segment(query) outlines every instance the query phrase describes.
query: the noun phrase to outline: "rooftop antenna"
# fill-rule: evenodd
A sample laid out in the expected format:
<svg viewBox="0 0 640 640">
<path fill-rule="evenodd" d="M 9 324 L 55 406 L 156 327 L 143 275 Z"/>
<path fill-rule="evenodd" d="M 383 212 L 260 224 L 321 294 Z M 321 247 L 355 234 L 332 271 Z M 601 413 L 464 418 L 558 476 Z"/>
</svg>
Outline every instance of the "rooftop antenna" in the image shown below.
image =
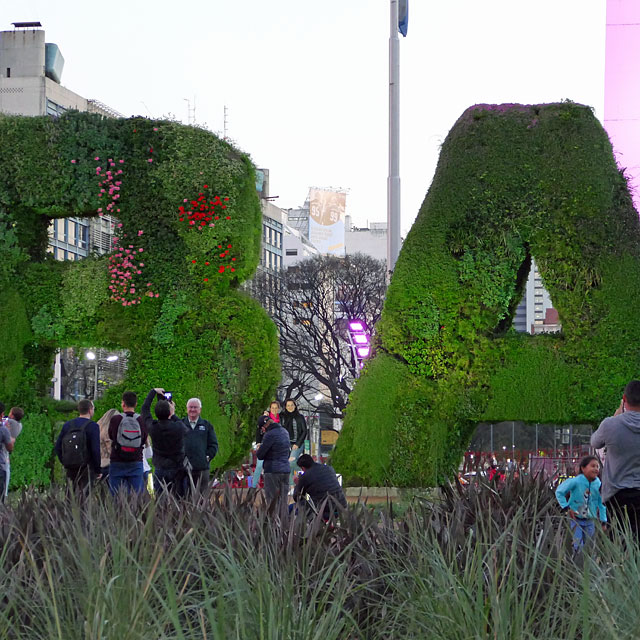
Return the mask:
<svg viewBox="0 0 640 640">
<path fill-rule="evenodd" d="M 226 142 L 228 139 L 228 109 L 226 105 L 224 105 L 224 109 L 223 130 L 223 138 Z"/>
<path fill-rule="evenodd" d="M 191 106 L 192 102 L 186 98 L 182 99 L 187 102 L 187 124 L 192 125 L 190 124 L 196 125 L 196 114 L 195 116 L 196 108 L 196 100 L 194 95 L 193 102 L 193 107 Z"/>
</svg>

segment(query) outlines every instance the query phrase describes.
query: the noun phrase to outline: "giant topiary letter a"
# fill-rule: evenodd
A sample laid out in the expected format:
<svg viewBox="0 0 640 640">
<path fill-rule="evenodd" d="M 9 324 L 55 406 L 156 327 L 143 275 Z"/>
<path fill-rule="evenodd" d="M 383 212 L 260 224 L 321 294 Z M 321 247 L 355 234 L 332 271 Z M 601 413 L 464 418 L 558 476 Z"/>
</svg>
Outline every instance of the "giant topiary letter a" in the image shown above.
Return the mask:
<svg viewBox="0 0 640 640">
<path fill-rule="evenodd" d="M 640 224 L 621 171 L 617 168 L 608 137 L 588 107 L 565 103 L 535 106 L 513 105 L 478 105 L 465 111 L 445 140 L 434 181 L 400 254 L 379 325 L 377 353 L 354 389 L 333 463 L 352 482 L 406 486 L 432 485 L 454 470 L 477 422 L 508 420 L 547 423 L 596 423 L 615 409 L 626 380 L 640 377 Z M 562 333 L 535 337 L 512 331 L 512 318 L 529 271 L 532 256 L 561 319 Z"/>
</svg>

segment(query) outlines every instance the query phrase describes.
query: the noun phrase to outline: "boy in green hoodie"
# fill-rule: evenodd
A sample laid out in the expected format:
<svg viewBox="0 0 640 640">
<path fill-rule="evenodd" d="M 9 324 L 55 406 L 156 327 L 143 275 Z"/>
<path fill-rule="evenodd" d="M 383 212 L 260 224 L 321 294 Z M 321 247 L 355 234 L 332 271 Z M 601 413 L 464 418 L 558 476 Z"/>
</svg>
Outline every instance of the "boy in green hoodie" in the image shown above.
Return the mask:
<svg viewBox="0 0 640 640">
<path fill-rule="evenodd" d="M 556 489 L 556 497 L 563 510 L 567 512 L 570 518 L 570 525 L 573 532 L 573 545 L 574 551 L 581 550 L 587 537 L 593 537 L 595 533 L 595 527 L 594 520 L 599 519 L 605 529 L 607 520 L 606 511 L 600 493 L 601 482 L 598 476 L 600 469 L 598 458 L 594 456 L 586 456 L 579 462 L 579 474 L 562 482 Z"/>
</svg>

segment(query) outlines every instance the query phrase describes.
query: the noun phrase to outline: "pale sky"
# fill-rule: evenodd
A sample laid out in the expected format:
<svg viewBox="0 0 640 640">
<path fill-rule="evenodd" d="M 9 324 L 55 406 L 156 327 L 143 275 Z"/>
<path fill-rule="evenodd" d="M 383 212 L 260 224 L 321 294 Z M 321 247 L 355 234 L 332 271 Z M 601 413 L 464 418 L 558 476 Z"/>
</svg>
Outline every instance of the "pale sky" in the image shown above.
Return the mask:
<svg viewBox="0 0 640 640">
<path fill-rule="evenodd" d="M 269 168 L 273 203 L 285 208 L 302 205 L 310 186 L 347 188 L 347 210 L 357 225 L 386 220 L 386 183 L 388 171 L 388 68 L 389 0 L 135 0 L 100 3 L 81 0 L 2 0 L 2 30 L 11 29 L 11 21 L 42 21 L 47 41 L 57 43 L 66 61 L 61 84 L 85 97 L 98 99 L 125 115 L 172 116 L 187 123 L 187 98 L 196 102 L 196 121 L 217 132 L 223 129 L 224 105 L 228 107 L 228 135 L 261 167 Z M 408 232 L 431 182 L 442 141 L 460 114 L 471 104 L 506 102 L 539 103 L 568 99 L 593 106 L 602 120 L 604 82 L 605 0 L 409 0 L 409 35 L 401 40 L 401 133 L 402 231 Z"/>
</svg>

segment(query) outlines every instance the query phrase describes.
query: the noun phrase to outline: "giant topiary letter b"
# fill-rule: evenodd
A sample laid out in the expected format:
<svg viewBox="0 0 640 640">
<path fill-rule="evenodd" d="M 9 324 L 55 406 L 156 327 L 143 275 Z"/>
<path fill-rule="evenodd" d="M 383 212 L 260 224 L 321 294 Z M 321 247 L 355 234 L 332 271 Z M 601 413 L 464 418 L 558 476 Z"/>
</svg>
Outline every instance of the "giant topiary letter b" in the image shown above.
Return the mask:
<svg viewBox="0 0 640 640">
<path fill-rule="evenodd" d="M 108 391 L 97 410 L 120 406 L 119 395 L 125 386 L 143 395 L 152 387 L 163 386 L 174 393 L 180 416 L 189 397 L 199 396 L 204 404 L 203 415 L 215 425 L 221 448 L 213 464 L 216 468 L 238 462 L 249 450 L 256 418 L 272 396 L 279 378 L 276 328 L 259 305 L 240 290 L 239 285 L 253 274 L 260 256 L 261 212 L 255 185 L 255 171 L 249 158 L 208 131 L 167 121 L 102 119 L 96 115 L 69 113 L 58 119 L 0 116 L 0 358 L 0 400 L 26 405 L 30 422 L 18 442 L 12 481 L 45 484 L 48 478 L 38 474 L 51 450 L 51 427 L 44 412 L 56 347 L 124 348 L 130 351 L 126 380 L 121 388 Z M 104 218 L 107 213 L 116 217 L 117 247 L 107 255 L 76 261 L 55 261 L 47 252 L 47 231 L 52 220 L 58 218 L 57 251 L 82 242 L 75 221 L 62 218 Z M 20 466 L 28 457 L 25 446 L 41 447 L 29 474 Z"/>
</svg>

